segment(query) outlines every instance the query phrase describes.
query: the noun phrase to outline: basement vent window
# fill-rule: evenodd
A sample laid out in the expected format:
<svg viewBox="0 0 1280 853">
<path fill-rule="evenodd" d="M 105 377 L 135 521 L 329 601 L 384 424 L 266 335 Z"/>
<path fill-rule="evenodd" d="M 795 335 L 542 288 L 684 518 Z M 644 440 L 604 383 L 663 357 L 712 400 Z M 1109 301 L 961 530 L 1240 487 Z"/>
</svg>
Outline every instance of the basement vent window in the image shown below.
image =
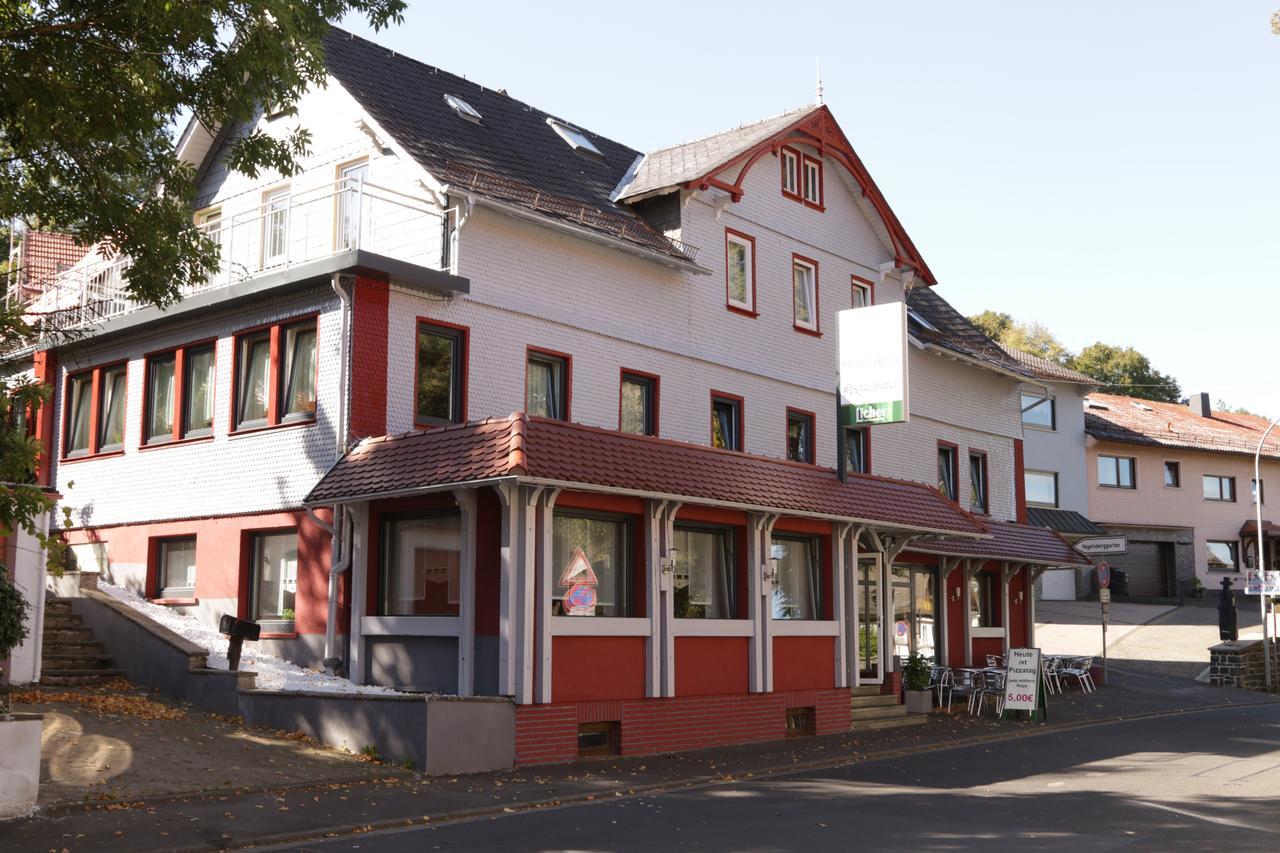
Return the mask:
<svg viewBox="0 0 1280 853">
<path fill-rule="evenodd" d="M 589 154 L 602 159 L 604 155 L 586 136 L 582 131 L 554 119 L 548 117 L 547 122 L 557 134 L 575 150 Z"/>
<path fill-rule="evenodd" d="M 481 115 L 477 110 L 464 100 L 454 95 L 446 94 L 443 96 L 445 103 L 462 118 L 476 124 L 480 123 Z"/>
<path fill-rule="evenodd" d="M 620 754 L 620 723 L 616 721 L 609 722 L 581 723 L 578 728 L 578 754 L 583 757 L 616 755 Z"/>
<path fill-rule="evenodd" d="M 802 737 L 811 736 L 816 733 L 815 719 L 816 713 L 815 706 L 791 708 L 786 709 L 786 737 Z"/>
</svg>

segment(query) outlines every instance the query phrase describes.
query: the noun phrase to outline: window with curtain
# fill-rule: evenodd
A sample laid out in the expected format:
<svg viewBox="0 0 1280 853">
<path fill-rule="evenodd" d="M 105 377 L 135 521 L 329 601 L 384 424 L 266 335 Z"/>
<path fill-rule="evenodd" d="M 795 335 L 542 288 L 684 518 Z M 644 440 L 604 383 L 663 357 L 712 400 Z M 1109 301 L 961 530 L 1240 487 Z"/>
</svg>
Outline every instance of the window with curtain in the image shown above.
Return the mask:
<svg viewBox="0 0 1280 853">
<path fill-rule="evenodd" d="M 674 616 L 678 618 L 732 619 L 736 617 L 735 596 L 735 565 L 732 530 L 721 528 L 708 528 L 688 526 L 677 526 L 674 531 L 675 562 L 673 582 Z"/>
<path fill-rule="evenodd" d="M 193 437 L 211 434 L 212 430 L 214 403 L 213 397 L 214 387 L 215 353 L 213 346 L 190 348 L 185 351 L 183 403 L 183 424 L 182 433 L 184 437 Z"/>
<path fill-rule="evenodd" d="M 552 613 L 557 616 L 593 616 L 626 617 L 633 615 L 632 576 L 632 521 L 627 517 L 572 513 L 556 510 L 553 517 Z"/>
<path fill-rule="evenodd" d="M 127 373 L 124 364 L 116 367 L 102 369 L 100 377 L 99 422 L 98 433 L 98 452 L 116 451 L 123 447 L 125 421 L 125 405 Z"/>
<path fill-rule="evenodd" d="M 846 470 L 851 473 L 870 473 L 869 462 L 869 434 L 866 427 L 848 428 L 845 431 L 845 460 Z"/>
<path fill-rule="evenodd" d="M 90 453 L 93 372 L 89 371 L 70 377 L 67 384 L 67 402 L 66 455 L 70 456 Z"/>
<path fill-rule="evenodd" d="M 148 384 L 146 402 L 147 410 L 145 440 L 147 444 L 162 443 L 173 439 L 175 419 L 174 405 L 175 399 L 175 378 L 176 352 L 151 357 L 147 364 L 147 380 Z"/>
<path fill-rule="evenodd" d="M 533 415 L 564 420 L 568 418 L 567 399 L 567 364 L 565 359 L 560 357 L 538 352 L 530 352 L 527 365 L 527 394 L 526 405 L 528 414 Z"/>
<path fill-rule="evenodd" d="M 817 283 L 817 265 L 813 261 L 793 259 L 793 314 L 795 326 L 803 330 L 814 331 L 818 330 Z"/>
<path fill-rule="evenodd" d="M 711 442 L 713 447 L 741 451 L 743 447 L 742 438 L 742 410 L 740 400 L 715 395 L 712 399 L 711 422 Z"/>
<path fill-rule="evenodd" d="M 161 540 L 157 549 L 159 598 L 189 598 L 194 596 L 194 587 L 196 576 L 196 538 L 195 536 Z"/>
<path fill-rule="evenodd" d="M 818 541 L 811 537 L 799 537 L 795 538 L 775 536 L 772 540 L 771 555 L 776 568 L 772 599 L 772 618 L 782 620 L 813 620 L 821 618 L 821 589 L 819 565 Z"/>
<path fill-rule="evenodd" d="M 441 513 L 429 513 L 391 517 L 384 521 L 381 547 L 383 564 L 382 615 L 451 616 L 460 614 L 460 578 L 462 537 L 460 512 L 453 511 Z"/>
<path fill-rule="evenodd" d="M 957 476 L 957 456 L 955 447 L 944 445 L 938 445 L 938 489 L 947 498 L 954 501 L 958 501 Z"/>
<path fill-rule="evenodd" d="M 236 428 L 266 426 L 268 419 L 268 407 L 270 376 L 270 331 L 265 331 L 238 338 L 238 366 L 236 412 Z"/>
<path fill-rule="evenodd" d="M 316 324 L 313 319 L 302 323 L 285 327 L 281 330 L 281 340 L 283 351 L 283 377 L 281 383 L 283 394 L 280 409 L 283 421 L 314 420 L 316 409 Z"/>
<path fill-rule="evenodd" d="M 420 322 L 417 329 L 416 421 L 421 424 L 440 424 L 464 421 L 463 408 L 464 368 L 466 357 L 464 345 L 465 338 L 462 330 Z"/>
<path fill-rule="evenodd" d="M 620 430 L 627 433 L 652 436 L 657 434 L 656 413 L 656 380 L 651 377 L 630 373 L 622 373 L 620 388 Z"/>
<path fill-rule="evenodd" d="M 808 413 L 793 411 L 787 413 L 787 458 L 792 461 L 808 463 L 812 464 L 814 460 L 814 416 Z"/>
<path fill-rule="evenodd" d="M 297 530 L 283 532 L 259 533 L 253 535 L 251 561 L 252 583 L 251 619 L 267 621 L 293 620 L 297 585 Z"/>
</svg>

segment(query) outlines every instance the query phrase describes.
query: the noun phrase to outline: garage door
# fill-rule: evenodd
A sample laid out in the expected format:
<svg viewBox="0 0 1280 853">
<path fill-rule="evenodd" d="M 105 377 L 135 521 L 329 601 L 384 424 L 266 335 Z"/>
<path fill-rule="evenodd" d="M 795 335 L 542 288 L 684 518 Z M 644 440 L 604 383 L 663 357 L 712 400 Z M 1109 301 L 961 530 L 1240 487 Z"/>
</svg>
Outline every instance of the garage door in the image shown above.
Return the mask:
<svg viewBox="0 0 1280 853">
<path fill-rule="evenodd" d="M 1167 564 L 1166 555 L 1169 548 L 1168 543 L 1135 541 L 1131 539 L 1128 544 L 1128 554 L 1118 555 L 1109 560 L 1113 569 L 1122 569 L 1128 573 L 1128 591 L 1131 596 L 1152 597 L 1169 595 L 1167 580 Z"/>
</svg>

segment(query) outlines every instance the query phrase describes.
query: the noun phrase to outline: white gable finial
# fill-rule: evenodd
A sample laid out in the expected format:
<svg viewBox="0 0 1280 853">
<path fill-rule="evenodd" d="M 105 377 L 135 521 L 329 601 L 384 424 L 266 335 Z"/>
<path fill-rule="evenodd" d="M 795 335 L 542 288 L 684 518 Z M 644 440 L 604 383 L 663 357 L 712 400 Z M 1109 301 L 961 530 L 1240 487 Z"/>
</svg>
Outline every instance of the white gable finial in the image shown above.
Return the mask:
<svg viewBox="0 0 1280 853">
<path fill-rule="evenodd" d="M 820 67 L 820 59 L 816 58 L 815 60 L 817 76 L 816 95 L 816 101 L 817 105 L 823 105 L 823 90 Z"/>
</svg>

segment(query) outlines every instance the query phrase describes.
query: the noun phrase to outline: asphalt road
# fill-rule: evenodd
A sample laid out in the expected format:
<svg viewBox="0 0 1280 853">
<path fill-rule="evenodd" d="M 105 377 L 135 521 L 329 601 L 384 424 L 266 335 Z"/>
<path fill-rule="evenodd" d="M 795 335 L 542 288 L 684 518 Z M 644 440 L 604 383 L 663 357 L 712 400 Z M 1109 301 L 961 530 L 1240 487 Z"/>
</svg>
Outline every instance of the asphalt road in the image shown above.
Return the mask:
<svg viewBox="0 0 1280 853">
<path fill-rule="evenodd" d="M 939 750 L 825 770 L 457 822 L 438 826 L 366 834 L 279 849 L 318 851 L 526 850 L 622 851 L 679 850 L 1086 850 L 1279 850 L 1280 842 L 1280 704 L 1174 715 L 1094 726 L 987 745 Z"/>
</svg>

